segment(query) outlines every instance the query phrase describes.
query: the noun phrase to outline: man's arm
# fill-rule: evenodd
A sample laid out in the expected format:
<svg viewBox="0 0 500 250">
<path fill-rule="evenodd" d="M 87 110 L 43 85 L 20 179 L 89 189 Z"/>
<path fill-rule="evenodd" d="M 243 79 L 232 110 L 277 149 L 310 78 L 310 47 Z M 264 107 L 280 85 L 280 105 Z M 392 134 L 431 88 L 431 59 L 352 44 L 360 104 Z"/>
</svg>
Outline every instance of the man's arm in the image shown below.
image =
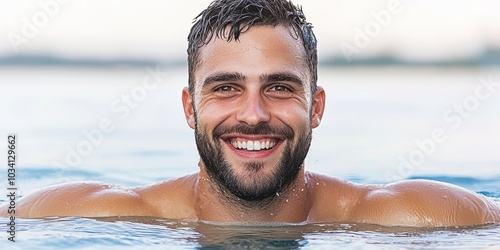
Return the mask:
<svg viewBox="0 0 500 250">
<path fill-rule="evenodd" d="M 116 216 L 150 216 L 152 215 L 143 201 L 135 191 L 127 188 L 95 182 L 78 182 L 52 186 L 37 191 L 22 198 L 16 203 L 15 214 L 8 214 L 8 203 L 0 208 L 0 216 L 12 216 L 30 218 L 37 218 L 51 216 L 74 216 L 93 217 Z"/>
<path fill-rule="evenodd" d="M 391 226 L 407 226 L 430 227 L 475 225 L 500 222 L 500 206 L 488 198 L 476 193 L 454 185 L 440 182 L 424 180 L 408 180 L 394 183 L 367 192 L 366 196 L 362 197 L 350 216 L 355 222 L 370 223 Z"/>
</svg>

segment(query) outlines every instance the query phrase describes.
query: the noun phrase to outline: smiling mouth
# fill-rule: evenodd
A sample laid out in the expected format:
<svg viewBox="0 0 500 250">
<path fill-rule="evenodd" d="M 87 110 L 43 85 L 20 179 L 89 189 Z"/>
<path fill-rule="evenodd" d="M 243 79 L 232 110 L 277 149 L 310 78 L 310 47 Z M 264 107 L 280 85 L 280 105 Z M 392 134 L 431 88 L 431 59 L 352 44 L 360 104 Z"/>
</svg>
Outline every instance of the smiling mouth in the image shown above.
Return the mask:
<svg viewBox="0 0 500 250">
<path fill-rule="evenodd" d="M 234 139 L 229 141 L 231 145 L 235 148 L 239 150 L 254 151 L 268 150 L 273 148 L 277 145 L 278 141 L 277 139 L 256 140 L 255 140 Z"/>
</svg>

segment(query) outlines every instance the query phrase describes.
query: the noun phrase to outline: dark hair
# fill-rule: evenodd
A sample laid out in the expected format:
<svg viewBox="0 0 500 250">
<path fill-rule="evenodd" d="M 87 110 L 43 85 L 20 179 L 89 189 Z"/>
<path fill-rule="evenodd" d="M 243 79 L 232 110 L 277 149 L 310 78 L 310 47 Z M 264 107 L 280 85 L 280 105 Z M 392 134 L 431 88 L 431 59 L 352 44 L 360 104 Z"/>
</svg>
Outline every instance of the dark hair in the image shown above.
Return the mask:
<svg viewBox="0 0 500 250">
<path fill-rule="evenodd" d="M 313 32 L 311 24 L 307 22 L 301 8 L 286 0 L 215 0 L 203 11 L 195 18 L 194 24 L 188 36 L 188 56 L 189 88 L 192 94 L 194 90 L 194 72 L 198 63 L 199 49 L 211 41 L 215 35 L 218 39 L 223 39 L 229 42 L 233 39 L 237 41 L 240 35 L 249 29 L 254 25 L 283 25 L 292 29 L 296 36 L 300 38 L 305 49 L 307 64 L 309 68 L 311 76 L 311 87 L 314 93 L 316 89 L 317 75 L 317 41 Z M 227 27 L 231 28 L 227 33 L 226 29 Z"/>
</svg>

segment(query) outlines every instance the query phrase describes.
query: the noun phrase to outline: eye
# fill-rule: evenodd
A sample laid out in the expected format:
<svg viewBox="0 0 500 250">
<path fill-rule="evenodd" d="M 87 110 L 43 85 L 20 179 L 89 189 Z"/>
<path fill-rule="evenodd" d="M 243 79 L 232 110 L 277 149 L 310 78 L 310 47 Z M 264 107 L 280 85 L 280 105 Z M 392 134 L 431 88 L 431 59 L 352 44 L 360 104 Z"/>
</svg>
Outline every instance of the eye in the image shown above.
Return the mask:
<svg viewBox="0 0 500 250">
<path fill-rule="evenodd" d="M 273 86 L 270 90 L 270 91 L 281 92 L 291 92 L 291 89 L 289 87 L 282 85 L 275 85 L 277 86 Z"/>
<path fill-rule="evenodd" d="M 235 95 L 238 93 L 238 89 L 236 87 L 229 85 L 221 85 L 219 86 L 218 86 L 213 89 L 213 94 L 214 92 L 217 96 L 224 97 L 230 97 Z"/>
<path fill-rule="evenodd" d="M 231 86 L 220 86 L 216 88 L 215 87 L 214 92 L 230 92 L 235 90 L 235 88 Z"/>
<path fill-rule="evenodd" d="M 273 97 L 282 98 L 286 98 L 292 96 L 293 92 L 294 92 L 292 88 L 286 85 L 279 84 L 271 86 L 268 90 L 269 94 Z"/>
</svg>

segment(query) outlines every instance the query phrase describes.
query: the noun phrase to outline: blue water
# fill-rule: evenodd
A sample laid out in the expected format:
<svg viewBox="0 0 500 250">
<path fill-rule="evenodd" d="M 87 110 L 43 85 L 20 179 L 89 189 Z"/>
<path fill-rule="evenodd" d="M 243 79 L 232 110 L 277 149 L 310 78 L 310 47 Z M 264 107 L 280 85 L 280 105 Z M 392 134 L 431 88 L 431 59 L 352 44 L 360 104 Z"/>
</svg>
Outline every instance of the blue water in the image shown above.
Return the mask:
<svg viewBox="0 0 500 250">
<path fill-rule="evenodd" d="M 0 68 L 0 133 L 4 135 L 13 132 L 18 134 L 18 161 L 17 184 L 21 197 L 44 186 L 73 181 L 95 180 L 127 186 L 139 186 L 196 172 L 198 158 L 192 132 L 185 123 L 180 102 L 181 90 L 187 81 L 186 69 L 163 69 L 162 82 L 154 91 L 150 91 L 127 114 L 111 109 L 112 104 L 139 85 L 147 73 L 145 69 L 114 69 Z M 443 116 L 456 104 L 460 104 L 475 93 L 479 77 L 487 77 L 491 74 L 499 82 L 498 69 L 455 69 L 439 70 L 384 68 L 354 68 L 350 69 L 320 69 L 320 83 L 327 90 L 327 109 L 321 126 L 313 132 L 312 147 L 305 164 L 307 170 L 363 183 L 386 183 L 393 180 L 419 178 L 439 180 L 455 184 L 485 195 L 500 203 L 500 117 L 500 91 L 494 92 L 458 124 L 444 120 Z M 373 225 L 328 224 L 255 226 L 217 225 L 171 221 L 155 218 L 94 218 L 17 219 L 17 243 L 8 242 L 4 228 L 0 230 L 0 249 L 136 249 L 142 247 L 153 249 L 233 248 L 266 249 L 326 249 L 339 248 L 362 249 L 469 249 L 500 248 L 500 224 L 461 228 L 386 228 Z M 103 118 L 113 122 L 115 130 L 107 134 L 77 161 L 68 161 L 68 153 L 87 141 L 85 133 L 96 129 Z M 446 132 L 446 140 L 436 146 L 422 162 L 401 168 L 402 159 L 407 159 L 420 148 L 414 142 L 428 139 L 436 128 Z M 0 142 L 0 156 L 5 160 L 6 143 Z M 0 180 L 5 191 L 5 176 L 1 173 Z M 6 218 L 0 218 L 0 225 L 6 225 Z M 0 203 L 6 202 L 5 197 L 0 197 Z"/>
<path fill-rule="evenodd" d="M 55 218 L 40 220 L 19 220 L 18 242 L 7 244 L 3 241 L 1 245 L 22 249 L 97 249 L 136 249 L 141 246 L 150 249 L 192 249 L 196 248 L 217 249 L 328 249 L 336 248 L 369 249 L 483 249 L 487 247 L 500 246 L 500 241 L 498 237 L 500 230 L 498 225 L 489 225 L 465 228 L 449 228 L 427 229 L 405 228 L 384 228 L 372 225 L 318 224 L 286 226 L 227 226 L 192 223 L 174 222 L 151 218 L 104 218 L 100 220 L 80 218 Z"/>
<path fill-rule="evenodd" d="M 429 228 L 384 227 L 373 225 L 334 223 L 286 225 L 218 225 L 167 220 L 158 218 L 131 217 L 87 218 L 71 217 L 63 218 L 54 217 L 43 219 L 17 219 L 17 234 L 15 243 L 7 241 L 7 233 L 0 241 L 0 246 L 7 246 L 11 249 L 52 249 L 57 248 L 74 249 L 132 249 L 146 245 L 148 249 L 192 249 L 196 248 L 213 249 L 328 249 L 334 248 L 369 249 L 482 249 L 489 247 L 500 247 L 500 224 L 485 225 L 468 227 Z M 36 182 L 42 179 L 56 179 L 60 174 L 77 179 L 98 180 L 126 184 L 134 184 L 126 180 L 121 181 L 111 173 L 104 175 L 90 171 L 70 170 L 60 173 L 49 168 L 20 169 L 19 174 L 27 182 Z M 411 178 L 440 180 L 456 184 L 487 196 L 500 203 L 500 181 L 497 177 L 480 179 L 468 177 L 438 176 L 415 176 Z M 4 226 L 8 221 L 1 217 L 0 222 Z M 351 181 L 368 182 L 358 178 Z"/>
</svg>

